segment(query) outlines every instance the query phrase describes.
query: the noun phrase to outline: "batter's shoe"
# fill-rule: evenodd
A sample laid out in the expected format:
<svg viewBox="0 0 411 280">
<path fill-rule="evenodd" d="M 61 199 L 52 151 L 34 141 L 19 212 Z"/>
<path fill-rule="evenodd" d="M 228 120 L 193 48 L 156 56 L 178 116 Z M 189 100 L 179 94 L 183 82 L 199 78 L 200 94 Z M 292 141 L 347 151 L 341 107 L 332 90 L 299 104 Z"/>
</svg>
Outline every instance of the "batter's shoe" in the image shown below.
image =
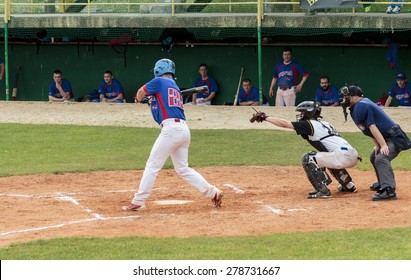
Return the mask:
<svg viewBox="0 0 411 280">
<path fill-rule="evenodd" d="M 138 205 L 137 205 L 130 203 L 129 205 L 125 206 L 122 207 L 122 210 L 125 211 L 135 211 L 145 209 L 145 205 L 143 204 L 142 206 Z"/>
<path fill-rule="evenodd" d="M 393 10 L 391 6 L 388 6 L 386 11 L 387 15 L 388 13 L 392 13 Z"/>
<path fill-rule="evenodd" d="M 370 187 L 370 190 L 373 191 L 378 191 L 380 190 L 380 186 L 378 181 L 374 182 Z"/>
<path fill-rule="evenodd" d="M 320 191 L 313 194 L 314 193 L 310 193 L 308 197 L 306 198 L 311 199 L 315 199 L 319 198 L 323 199 L 328 198 L 332 198 L 332 195 L 330 190 L 326 190 L 328 191 L 323 192 L 325 191 Z"/>
<path fill-rule="evenodd" d="M 372 198 L 373 201 L 390 200 L 397 200 L 397 198 L 396 193 L 394 188 L 388 187 L 382 190 L 377 191 L 376 195 Z"/>
<path fill-rule="evenodd" d="M 349 182 L 346 186 L 340 185 L 338 187 L 338 191 L 341 192 L 350 192 L 354 193 L 357 192 L 357 188 L 355 186 L 353 182 Z"/>
<path fill-rule="evenodd" d="M 222 202 L 223 192 L 219 190 L 218 189 L 213 199 L 212 200 L 213 205 L 217 208 L 219 208 L 221 206 Z"/>
</svg>

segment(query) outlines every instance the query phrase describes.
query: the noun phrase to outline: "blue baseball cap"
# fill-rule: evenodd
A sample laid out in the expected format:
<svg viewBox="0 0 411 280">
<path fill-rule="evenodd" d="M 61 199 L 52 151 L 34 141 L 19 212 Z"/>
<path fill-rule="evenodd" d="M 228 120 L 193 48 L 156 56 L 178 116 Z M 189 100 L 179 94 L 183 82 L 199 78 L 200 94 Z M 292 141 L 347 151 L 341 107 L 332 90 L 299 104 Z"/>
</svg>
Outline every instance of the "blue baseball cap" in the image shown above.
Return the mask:
<svg viewBox="0 0 411 280">
<path fill-rule="evenodd" d="M 402 72 L 400 73 L 398 73 L 397 78 L 397 80 L 406 80 L 406 74 Z"/>
</svg>

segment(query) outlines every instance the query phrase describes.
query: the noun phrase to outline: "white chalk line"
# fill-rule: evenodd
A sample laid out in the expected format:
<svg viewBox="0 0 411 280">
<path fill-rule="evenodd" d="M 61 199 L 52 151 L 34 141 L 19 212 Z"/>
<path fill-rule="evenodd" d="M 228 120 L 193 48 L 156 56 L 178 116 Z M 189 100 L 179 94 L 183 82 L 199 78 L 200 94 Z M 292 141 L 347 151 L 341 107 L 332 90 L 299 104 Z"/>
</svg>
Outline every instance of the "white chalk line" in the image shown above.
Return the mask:
<svg viewBox="0 0 411 280">
<path fill-rule="evenodd" d="M 288 212 L 306 211 L 307 211 L 307 209 L 301 208 L 302 209 L 298 208 L 282 209 L 275 208 L 269 205 L 263 205 L 263 210 L 266 211 L 276 214 L 284 214 Z"/>
<path fill-rule="evenodd" d="M 7 197 L 36 198 L 34 199 L 45 198 L 54 198 L 63 201 L 67 201 L 79 206 L 86 212 L 93 216 L 93 218 L 72 221 L 64 223 L 48 226 L 33 228 L 18 230 L 14 230 L 7 232 L 0 232 L 0 236 L 4 236 L 12 234 L 16 234 L 21 233 L 38 231 L 50 229 L 63 227 L 69 225 L 88 222 L 99 221 L 103 221 L 123 219 L 134 219 L 141 218 L 141 216 L 109 217 L 111 218 L 107 218 L 102 215 L 95 213 L 90 209 L 81 205 L 79 201 L 70 195 L 86 194 L 85 192 L 81 192 L 59 193 L 59 192 L 52 195 L 38 195 L 16 194 L 0 194 L 0 196 Z M 244 193 L 245 191 L 233 185 L 229 184 L 223 184 L 238 193 Z M 135 190 L 111 190 L 107 191 L 102 191 L 108 193 L 117 193 L 134 192 Z M 189 202 L 187 201 L 181 201 L 182 204 Z M 161 203 L 158 202 L 156 203 L 161 204 Z"/>
<path fill-rule="evenodd" d="M 227 184 L 222 184 L 225 186 L 230 188 L 236 192 L 237 193 L 245 193 L 245 191 L 231 184 L 225 183 Z"/>
<path fill-rule="evenodd" d="M 77 220 L 59 224 L 48 226 L 33 228 L 18 230 L 13 230 L 8 232 L 4 232 L 0 233 L 0 236 L 5 236 L 10 234 L 14 234 L 30 232 L 45 230 L 50 229 L 63 227 L 69 225 L 77 224 L 81 223 L 90 222 L 101 220 L 102 219 L 96 218 L 88 218 L 90 219 Z M 110 220 L 127 219 L 137 219 L 142 217 L 140 216 L 127 216 L 125 217 L 117 217 L 105 218 L 104 221 Z"/>
<path fill-rule="evenodd" d="M 23 233 L 28 232 L 39 231 L 43 230 L 63 227 L 69 225 L 80 223 L 96 221 L 103 221 L 123 219 L 132 219 L 141 218 L 141 216 L 129 216 L 111 217 L 107 218 L 102 215 L 95 212 L 89 208 L 82 206 L 79 201 L 70 195 L 83 194 L 82 192 L 78 193 L 73 192 L 65 193 L 58 192 L 53 195 L 38 195 L 16 194 L 0 194 L 0 197 L 7 197 L 28 198 L 32 198 L 36 199 L 41 198 L 52 198 L 57 199 L 61 201 L 66 201 L 78 206 L 82 208 L 84 212 L 85 212 L 92 216 L 93 218 L 72 221 L 64 223 L 48 226 L 32 228 L 20 230 L 14 230 L 7 232 L 0 233 L 0 236 L 3 236 L 11 234 Z M 111 192 L 116 192 L 115 190 Z"/>
</svg>

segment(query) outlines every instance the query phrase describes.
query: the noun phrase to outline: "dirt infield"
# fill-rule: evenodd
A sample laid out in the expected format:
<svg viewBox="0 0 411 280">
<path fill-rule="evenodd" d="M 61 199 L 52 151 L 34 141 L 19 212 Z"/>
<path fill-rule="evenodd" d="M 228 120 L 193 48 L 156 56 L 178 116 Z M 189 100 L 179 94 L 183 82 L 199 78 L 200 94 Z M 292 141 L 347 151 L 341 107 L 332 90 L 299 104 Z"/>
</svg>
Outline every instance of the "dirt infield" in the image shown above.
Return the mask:
<svg viewBox="0 0 411 280">
<path fill-rule="evenodd" d="M 149 236 L 175 236 L 179 237 L 229 235 L 250 235 L 286 232 L 329 230 L 344 230 L 362 228 L 384 228 L 411 225 L 411 190 L 409 186 L 411 172 L 396 171 L 398 201 L 371 202 L 373 194 L 368 188 L 375 178 L 372 171 L 350 170 L 358 188 L 358 193 L 338 193 L 336 181 L 331 184 L 333 199 L 311 200 L 305 198 L 311 187 L 300 167 L 269 167 L 247 166 L 243 167 L 210 167 L 197 169 L 207 180 L 221 188 L 225 194 L 222 207 L 218 210 L 194 188 L 177 176 L 173 170 L 161 170 L 146 210 L 131 213 L 121 211 L 121 206 L 129 203 L 143 171 L 122 171 L 56 174 L 4 177 L 0 178 L 0 202 L 3 206 L 0 216 L 0 246 L 22 241 L 60 237 L 106 237 L 136 235 Z M 110 125 L 156 127 L 146 106 L 131 104 L 51 104 L 43 102 L 0 102 L 0 123 L 55 123 L 55 119 L 64 115 L 64 122 L 75 124 Z M 248 122 L 251 108 L 238 108 L 219 106 L 211 108 L 186 108 L 190 128 L 275 128 L 266 124 L 252 125 Z M 358 131 L 351 122 L 336 121 L 342 116 L 340 107 L 336 110 L 323 110 L 330 121 L 341 131 Z M 405 130 L 410 131 L 409 116 L 411 112 L 407 109 L 392 109 L 389 113 Z M 271 115 L 278 115 L 291 120 L 296 116 L 292 108 L 271 108 L 263 108 Z"/>
</svg>

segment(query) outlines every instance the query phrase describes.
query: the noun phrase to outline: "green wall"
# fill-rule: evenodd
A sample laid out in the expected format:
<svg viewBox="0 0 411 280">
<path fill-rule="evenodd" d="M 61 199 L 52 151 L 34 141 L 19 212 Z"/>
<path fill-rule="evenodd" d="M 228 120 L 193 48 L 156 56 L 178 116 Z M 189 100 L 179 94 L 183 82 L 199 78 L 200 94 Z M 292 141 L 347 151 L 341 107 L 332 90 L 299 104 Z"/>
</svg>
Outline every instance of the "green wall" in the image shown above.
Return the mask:
<svg viewBox="0 0 411 280">
<path fill-rule="evenodd" d="M 139 87 L 153 77 L 150 71 L 157 60 L 161 58 L 170 58 L 176 63 L 177 79 L 178 86 L 186 88 L 190 87 L 197 75 L 197 66 L 201 63 L 207 63 L 210 68 L 209 74 L 217 79 L 220 89 L 214 104 L 220 104 L 233 101 L 238 84 L 241 67 L 245 67 L 244 77 L 250 78 L 258 87 L 257 48 L 249 46 L 175 46 L 171 53 L 163 52 L 159 46 L 128 46 L 124 55 L 125 46 L 116 46 L 115 50 L 106 45 L 85 45 L 69 44 L 65 45 L 49 44 L 42 44 L 38 49 L 36 45 L 17 45 L 11 45 L 9 50 L 10 92 L 14 86 L 17 68 L 19 64 L 22 68 L 19 80 L 17 100 L 26 101 L 48 101 L 48 86 L 52 79 L 52 72 L 56 69 L 63 70 L 63 77 L 71 81 L 76 98 L 88 94 L 92 89 L 97 89 L 105 70 L 111 70 L 122 83 L 128 101 L 132 103 L 134 94 Z M 384 47 L 320 47 L 303 46 L 293 47 L 294 59 L 303 65 L 310 74 L 309 78 L 303 89 L 303 93 L 298 94 L 297 103 L 304 100 L 312 100 L 321 75 L 327 74 L 331 79 L 331 83 L 338 87 L 347 83 L 355 83 L 361 86 L 368 97 L 375 101 L 379 99 L 383 92 L 387 92 L 395 80 L 397 72 L 403 71 L 411 76 L 410 50 L 407 48 L 399 49 L 399 68 L 394 70 L 390 68 L 385 56 L 388 49 Z M 281 60 L 283 46 L 263 46 L 263 91 L 267 96 L 274 65 Z M 5 81 L 1 81 L 0 99 L 5 101 Z M 274 100 L 269 101 L 273 104 Z"/>
</svg>

